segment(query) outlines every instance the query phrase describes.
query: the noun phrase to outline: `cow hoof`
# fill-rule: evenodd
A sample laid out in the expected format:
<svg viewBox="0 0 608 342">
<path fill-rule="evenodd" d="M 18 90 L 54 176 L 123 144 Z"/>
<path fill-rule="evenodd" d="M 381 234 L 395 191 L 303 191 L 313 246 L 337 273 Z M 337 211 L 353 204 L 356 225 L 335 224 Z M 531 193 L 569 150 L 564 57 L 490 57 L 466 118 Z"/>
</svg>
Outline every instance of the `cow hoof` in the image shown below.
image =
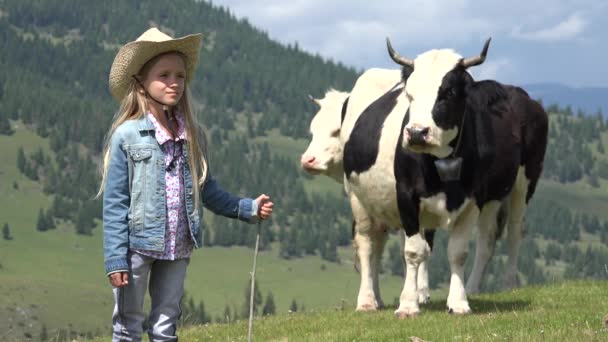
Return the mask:
<svg viewBox="0 0 608 342">
<path fill-rule="evenodd" d="M 394 312 L 395 316 L 399 319 L 403 319 L 412 318 L 416 317 L 420 312 L 418 308 L 412 308 L 408 309 L 399 309 Z"/>
<path fill-rule="evenodd" d="M 396 317 L 400 319 L 404 319 L 413 317 L 417 316 L 420 312 L 420 310 L 417 302 L 402 302 L 399 307 L 394 313 Z"/>
<path fill-rule="evenodd" d="M 428 289 L 427 291 L 422 291 L 418 293 L 418 303 L 421 304 L 426 304 L 430 302 L 430 294 L 428 293 Z"/>
<path fill-rule="evenodd" d="M 472 312 L 467 302 L 461 302 L 463 303 L 459 303 L 459 305 L 454 305 L 448 306 L 448 312 L 449 314 L 453 314 L 462 315 L 469 314 Z"/>
<path fill-rule="evenodd" d="M 376 311 L 377 309 L 375 305 L 369 304 L 365 304 L 357 307 L 356 310 L 357 312 L 361 312 Z"/>
</svg>

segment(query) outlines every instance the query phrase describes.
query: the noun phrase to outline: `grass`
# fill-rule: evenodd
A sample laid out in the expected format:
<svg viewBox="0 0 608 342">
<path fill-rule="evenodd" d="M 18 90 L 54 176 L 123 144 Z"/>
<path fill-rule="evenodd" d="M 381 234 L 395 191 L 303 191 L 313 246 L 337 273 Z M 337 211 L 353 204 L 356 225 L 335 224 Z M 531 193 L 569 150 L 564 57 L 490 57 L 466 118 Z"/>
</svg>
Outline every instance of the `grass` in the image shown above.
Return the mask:
<svg viewBox="0 0 608 342">
<path fill-rule="evenodd" d="M 0 319 L 0 341 L 9 340 L 15 331 L 28 332 L 37 336 L 44 322 L 51 335 L 55 329 L 71 326 L 80 332 L 108 330 L 113 302 L 111 292 L 103 271 L 101 228 L 96 228 L 91 236 L 77 236 L 70 224 L 60 223 L 56 230 L 42 233 L 35 230 L 38 211 L 50 207 L 52 198 L 43 194 L 40 184 L 30 181 L 16 169 L 17 147 L 23 146 L 27 155 L 41 147 L 45 153 L 52 155 L 47 141 L 27 129 L 19 122 L 12 122 L 16 133 L 11 136 L 0 135 L 0 153 L 3 161 L 0 165 L 0 226 L 9 223 L 13 241 L 0 240 L 0 316 L 7 319 Z M 360 278 L 352 266 L 353 253 L 351 248 L 339 249 L 342 264 L 326 263 L 316 256 L 287 261 L 277 258 L 278 247 L 274 245 L 272 251 L 261 253 L 258 260 L 258 281 L 264 297 L 272 290 L 278 313 L 286 314 L 292 299 L 311 312 L 310 317 L 323 321 L 319 310 L 326 311 L 343 306 L 354 308 Z M 186 288 L 197 303 L 202 300 L 208 313 L 215 317 L 222 313 L 227 304 L 231 309 L 241 309 L 252 263 L 252 250 L 245 248 L 207 248 L 194 253 L 187 275 Z M 562 186 L 542 181 L 538 197 L 547 196 L 573 208 L 601 213 L 608 195 L 603 195 L 601 189 L 592 192 L 578 184 Z M 266 138 L 273 149 L 297 161 L 307 142 L 271 134 Z M 391 303 L 399 294 L 402 284 L 400 277 L 384 275 L 380 285 L 385 303 Z M 370 315 L 356 315 L 347 309 L 333 320 L 334 324 L 349 326 L 346 320 L 360 319 L 369 320 L 370 324 L 391 316 L 390 310 Z M 316 191 L 343 192 L 340 185 L 325 177 L 319 177 L 307 181 L 306 187 Z M 416 320 L 435 315 L 443 317 L 444 298 L 432 304 L 428 313 Z M 307 315 L 296 314 L 273 318 L 268 321 L 270 325 L 299 320 Z M 238 324 L 229 327 L 212 325 L 209 331 L 237 329 Z M 303 332 L 301 339 L 325 338 Z M 270 332 L 272 339 L 280 339 L 280 332 Z M 284 335 L 297 340 L 300 333 L 291 333 Z M 264 331 L 265 320 L 260 320 L 260 330 Z M 338 331 L 335 336 L 327 338 L 342 338 L 342 332 Z M 241 336 L 233 331 L 230 336 Z M 231 339 L 218 333 L 224 339 Z"/>
<path fill-rule="evenodd" d="M 608 341 L 608 328 L 603 321 L 608 311 L 608 303 L 605 299 L 608 292 L 608 282 L 577 281 L 538 287 L 528 287 L 510 291 L 484 295 L 470 296 L 470 304 L 475 313 L 465 316 L 448 315 L 445 309 L 445 297 L 432 300 L 418 317 L 404 320 L 397 320 L 393 314 L 394 307 L 370 313 L 359 313 L 348 307 L 344 310 L 320 310 L 312 312 L 283 314 L 256 319 L 254 325 L 254 341 L 408 341 L 412 335 L 428 341 Z M 180 341 L 247 341 L 248 324 L 245 320 L 230 324 L 214 324 L 184 328 L 180 331 Z M 94 341 L 108 340 L 100 337 Z"/>
</svg>

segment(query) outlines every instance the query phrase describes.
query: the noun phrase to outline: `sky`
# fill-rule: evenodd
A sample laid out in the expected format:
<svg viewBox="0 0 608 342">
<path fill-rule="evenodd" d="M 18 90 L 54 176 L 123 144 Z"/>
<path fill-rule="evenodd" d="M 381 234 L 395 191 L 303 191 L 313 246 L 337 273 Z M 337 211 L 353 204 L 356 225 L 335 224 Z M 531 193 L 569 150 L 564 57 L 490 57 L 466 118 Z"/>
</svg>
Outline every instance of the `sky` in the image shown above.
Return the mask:
<svg viewBox="0 0 608 342">
<path fill-rule="evenodd" d="M 219 0 L 211 0 L 214 5 L 228 7 L 237 18 L 246 18 L 254 26 L 268 33 L 271 38 L 285 44 L 298 44 L 301 49 L 361 70 L 374 67 L 397 68 L 386 52 L 386 37 L 390 37 L 393 47 L 402 55 L 413 59 L 418 55 L 433 48 L 451 48 L 465 57 L 479 54 L 486 38 L 492 38 L 486 62 L 470 70 L 476 79 L 495 79 L 502 82 L 523 85 L 537 83 L 558 83 L 574 87 L 608 87 L 608 0 L 487 0 L 483 1 L 463 0 Z"/>
</svg>

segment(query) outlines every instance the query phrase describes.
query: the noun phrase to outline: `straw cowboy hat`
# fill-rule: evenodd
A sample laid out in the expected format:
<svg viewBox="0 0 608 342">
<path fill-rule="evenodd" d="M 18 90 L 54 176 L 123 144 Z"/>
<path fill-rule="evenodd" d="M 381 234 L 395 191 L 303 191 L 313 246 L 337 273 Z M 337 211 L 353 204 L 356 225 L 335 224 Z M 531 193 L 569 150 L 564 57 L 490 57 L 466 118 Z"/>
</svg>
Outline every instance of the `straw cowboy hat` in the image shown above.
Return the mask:
<svg viewBox="0 0 608 342">
<path fill-rule="evenodd" d="M 112 94 L 119 103 L 127 93 L 133 75 L 136 75 L 146 62 L 158 55 L 166 52 L 175 51 L 183 53 L 186 58 L 186 80 L 191 79 L 198 63 L 199 59 L 201 43 L 201 34 L 195 34 L 175 39 L 160 31 L 156 28 L 150 28 L 133 42 L 128 43 L 121 48 L 117 54 L 111 67 L 109 78 L 109 87 Z"/>
</svg>

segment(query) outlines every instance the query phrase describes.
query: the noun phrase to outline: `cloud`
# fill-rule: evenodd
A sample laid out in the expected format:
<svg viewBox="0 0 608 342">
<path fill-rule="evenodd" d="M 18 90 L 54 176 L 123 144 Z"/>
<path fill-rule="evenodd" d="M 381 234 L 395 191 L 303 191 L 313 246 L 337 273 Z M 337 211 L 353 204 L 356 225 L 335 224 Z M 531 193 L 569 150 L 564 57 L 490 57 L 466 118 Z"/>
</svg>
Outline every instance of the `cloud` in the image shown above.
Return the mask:
<svg viewBox="0 0 608 342">
<path fill-rule="evenodd" d="M 569 17 L 555 25 L 550 27 L 534 31 L 522 32 L 520 25 L 514 29 L 512 35 L 516 38 L 533 41 L 560 41 L 576 39 L 581 36 L 588 24 L 581 14 L 576 13 L 569 16 Z"/>
<path fill-rule="evenodd" d="M 478 67 L 472 68 L 469 70 L 474 78 L 477 80 L 490 79 L 504 79 L 504 75 L 511 74 L 514 70 L 514 64 L 507 58 L 500 58 L 498 59 L 488 60 Z"/>
<path fill-rule="evenodd" d="M 563 77 L 564 82 L 580 84 L 585 83 L 606 84 L 608 78 L 596 71 L 603 69 L 604 57 L 608 52 L 608 47 L 603 44 L 608 28 L 604 23 L 608 10 L 608 2 L 604 0 L 487 0 L 482 2 L 470 0 L 377 0 L 373 2 L 357 0 L 210 0 L 216 5 L 227 6 L 238 18 L 247 17 L 250 23 L 268 33 L 270 38 L 285 44 L 297 43 L 302 50 L 354 67 L 360 70 L 375 67 L 396 68 L 386 53 L 385 38 L 390 37 L 393 46 L 400 54 L 412 58 L 432 48 L 452 48 L 462 55 L 476 55 L 487 37 L 492 37 L 492 58 L 487 61 L 488 65 L 479 70 L 480 76 L 515 82 L 557 81 Z M 563 64 L 580 57 L 581 48 L 585 52 L 586 63 L 575 70 L 563 70 Z M 548 51 L 560 54 L 542 63 L 530 62 L 547 55 Z M 530 44 L 530 42 L 547 42 L 552 44 Z"/>
</svg>

